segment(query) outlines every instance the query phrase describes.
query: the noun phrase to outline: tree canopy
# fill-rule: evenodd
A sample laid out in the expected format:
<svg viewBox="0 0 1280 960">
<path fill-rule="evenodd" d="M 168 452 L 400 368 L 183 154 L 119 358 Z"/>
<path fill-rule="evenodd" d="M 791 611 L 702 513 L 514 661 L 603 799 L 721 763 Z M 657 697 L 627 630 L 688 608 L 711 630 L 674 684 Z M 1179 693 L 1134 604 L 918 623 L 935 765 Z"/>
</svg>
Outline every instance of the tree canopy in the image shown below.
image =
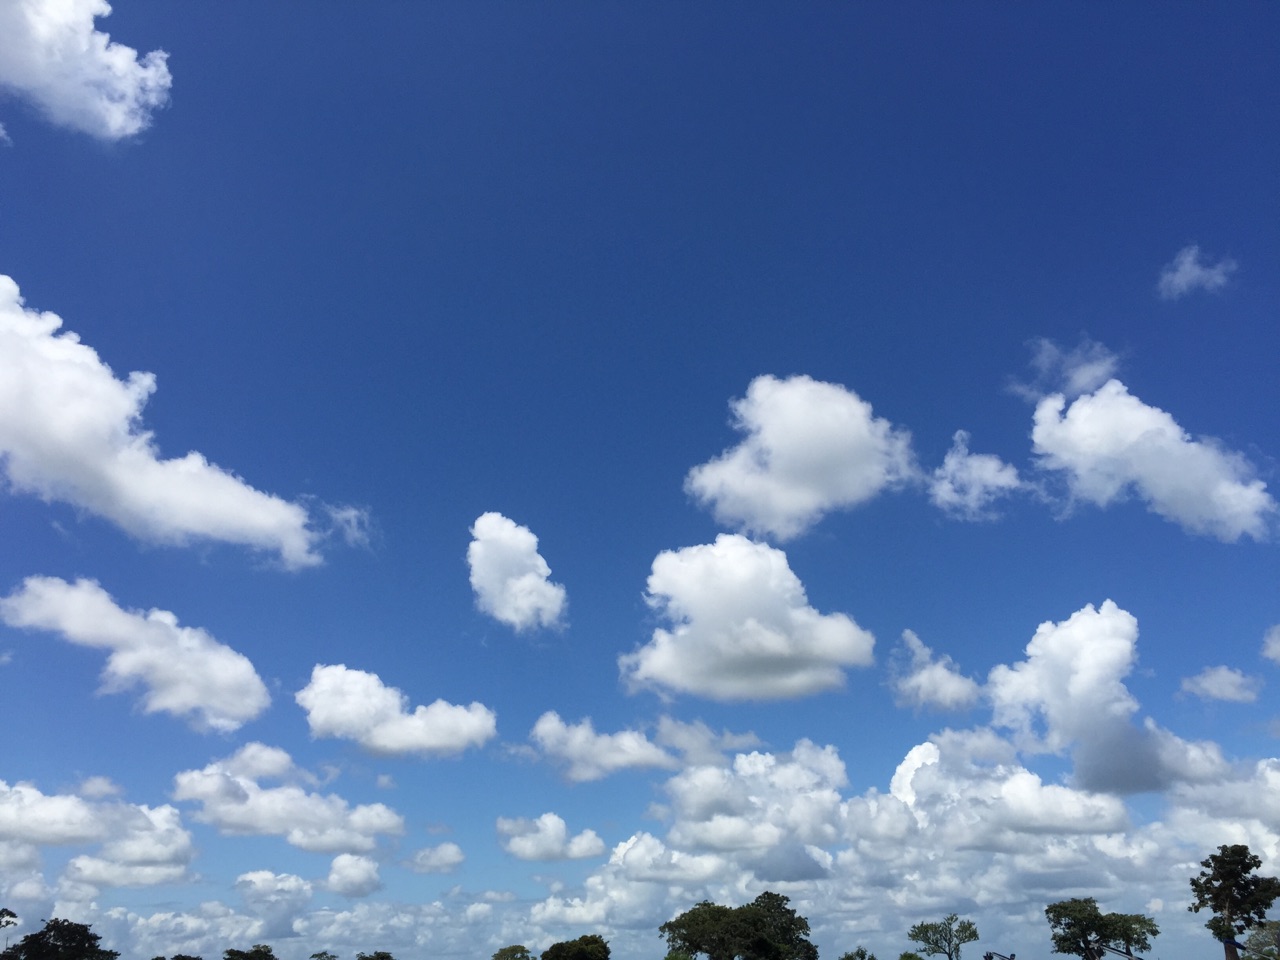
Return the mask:
<svg viewBox="0 0 1280 960">
<path fill-rule="evenodd" d="M 767 890 L 750 903 L 734 908 L 703 901 L 659 928 L 671 951 L 692 955 L 703 954 L 711 960 L 817 960 L 817 948 L 807 939 L 810 929 L 808 921 L 789 906 L 789 898 Z"/>
<path fill-rule="evenodd" d="M 1245 942 L 1245 947 L 1250 953 L 1251 957 L 1260 957 L 1269 960 L 1277 960 L 1280 956 L 1280 920 L 1268 920 L 1253 928 Z"/>
<path fill-rule="evenodd" d="M 517 944 L 503 947 L 496 951 L 492 956 L 492 960 L 535 960 L 534 956 L 524 944 Z"/>
<path fill-rule="evenodd" d="M 90 926 L 63 919 L 55 918 L 48 921 L 42 929 L 26 936 L 0 953 L 0 960 L 115 960 L 120 956 L 117 951 L 107 950 L 100 947 L 100 936 L 92 932 Z"/>
<path fill-rule="evenodd" d="M 1247 844 L 1220 845 L 1218 854 L 1213 854 L 1201 862 L 1202 872 L 1189 881 L 1195 899 L 1188 909 L 1194 913 L 1206 908 L 1214 914 L 1205 924 L 1212 934 L 1223 943 L 1226 960 L 1238 960 L 1234 938 L 1264 923 L 1267 910 L 1280 895 L 1280 879 L 1256 875 L 1254 871 L 1261 866 L 1261 859 L 1250 852 Z"/>
<path fill-rule="evenodd" d="M 224 951 L 223 960 L 275 960 L 274 952 L 269 945 L 261 944 L 256 944 L 247 951 L 233 948 Z"/>
<path fill-rule="evenodd" d="M 960 920 L 956 914 L 950 914 L 941 921 L 932 923 L 924 922 L 915 924 L 908 932 L 908 938 L 920 945 L 921 950 L 928 956 L 943 955 L 949 960 L 959 960 L 962 944 L 980 939 L 975 923 L 969 920 Z"/>
<path fill-rule="evenodd" d="M 1099 955 L 1096 945 L 1100 944 L 1129 952 L 1151 949 L 1150 939 L 1159 934 L 1158 926 L 1152 918 L 1140 914 L 1102 913 L 1094 898 L 1073 898 L 1048 905 L 1044 912 L 1051 928 L 1054 952 L 1089 958 Z"/>
<path fill-rule="evenodd" d="M 609 960 L 610 952 L 607 942 L 598 934 L 583 935 L 575 940 L 554 943 L 541 954 L 541 960 Z"/>
</svg>

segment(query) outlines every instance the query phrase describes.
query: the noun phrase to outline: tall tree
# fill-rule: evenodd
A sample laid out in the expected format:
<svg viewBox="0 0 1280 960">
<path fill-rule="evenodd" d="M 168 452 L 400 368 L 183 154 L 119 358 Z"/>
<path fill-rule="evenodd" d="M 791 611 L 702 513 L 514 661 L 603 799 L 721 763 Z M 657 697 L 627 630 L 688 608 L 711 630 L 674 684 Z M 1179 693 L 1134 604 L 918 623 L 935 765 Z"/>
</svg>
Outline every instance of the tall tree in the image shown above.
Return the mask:
<svg viewBox="0 0 1280 960">
<path fill-rule="evenodd" d="M 8 908 L 0 908 L 0 929 L 10 926 L 16 925 L 18 921 L 16 914 Z"/>
<path fill-rule="evenodd" d="M 357 953 L 356 960 L 396 960 L 391 953 L 384 951 L 378 951 L 371 954 L 361 952 Z"/>
<path fill-rule="evenodd" d="M 536 960 L 527 947 L 521 944 L 503 947 L 496 951 L 492 956 L 492 960 Z"/>
<path fill-rule="evenodd" d="M 734 912 L 732 908 L 707 901 L 703 901 L 659 927 L 660 934 L 666 938 L 670 951 L 677 951 L 690 955 L 704 954 L 711 960 L 735 960 L 734 945 L 730 925 Z"/>
<path fill-rule="evenodd" d="M 575 940 L 555 943 L 541 954 L 541 960 L 609 960 L 610 952 L 607 942 L 599 934 L 583 935 Z"/>
<path fill-rule="evenodd" d="M 1247 845 L 1220 845 L 1218 854 L 1213 854 L 1201 862 L 1203 869 L 1199 875 L 1189 880 L 1195 900 L 1188 909 L 1194 913 L 1207 908 L 1215 915 L 1204 924 L 1216 938 L 1223 942 L 1225 960 L 1239 960 L 1234 938 L 1265 922 L 1266 911 L 1280 895 L 1280 879 L 1255 875 L 1254 871 L 1261 866 L 1261 859 L 1250 852 Z"/>
<path fill-rule="evenodd" d="M 807 939 L 810 929 L 808 921 L 789 906 L 789 898 L 767 890 L 749 903 L 733 909 L 704 900 L 659 928 L 671 951 L 694 956 L 702 953 L 711 960 L 817 960 L 817 948 Z"/>
<path fill-rule="evenodd" d="M 956 914 L 951 914 L 939 922 L 931 923 L 925 922 L 917 923 L 908 931 L 908 938 L 920 945 L 921 950 L 928 956 L 943 955 L 949 960 L 960 960 L 961 946 L 965 943 L 979 940 L 979 935 L 975 924 L 969 920 L 960 920 Z"/>
<path fill-rule="evenodd" d="M 77 923 L 63 919 L 55 918 L 48 921 L 41 930 L 23 937 L 19 942 L 0 952 L 0 960 L 117 960 L 119 952 L 100 948 L 100 935 L 93 933 L 89 925 Z"/>
<path fill-rule="evenodd" d="M 1051 928 L 1054 952 L 1074 955 L 1091 960 L 1097 960 L 1103 952 L 1097 948 L 1099 944 L 1127 951 L 1151 949 L 1150 938 L 1159 935 L 1158 926 L 1152 918 L 1140 914 L 1101 913 L 1094 898 L 1073 898 L 1048 905 L 1044 912 Z"/>
</svg>

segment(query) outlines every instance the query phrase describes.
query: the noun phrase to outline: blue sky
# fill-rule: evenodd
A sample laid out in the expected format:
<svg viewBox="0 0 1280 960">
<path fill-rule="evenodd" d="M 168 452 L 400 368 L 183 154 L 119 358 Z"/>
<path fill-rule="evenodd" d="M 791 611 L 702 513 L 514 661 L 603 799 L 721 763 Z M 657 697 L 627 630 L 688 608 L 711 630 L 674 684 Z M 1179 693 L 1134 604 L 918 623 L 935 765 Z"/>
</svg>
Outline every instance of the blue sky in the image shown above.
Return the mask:
<svg viewBox="0 0 1280 960">
<path fill-rule="evenodd" d="M 3 0 L 0 11 L 0 689 L 0 898 L 31 930 L 54 914 L 88 922 L 126 956 L 205 954 L 267 941 L 286 960 L 387 949 L 399 957 L 488 957 L 497 947 L 603 933 L 620 960 L 662 956 L 657 926 L 703 898 L 738 904 L 769 888 L 793 898 L 826 958 L 861 945 L 894 958 L 910 925 L 954 912 L 976 920 L 983 950 L 1047 953 L 1046 902 L 1091 895 L 1107 910 L 1151 913 L 1165 931 L 1152 955 L 1178 960 L 1215 948 L 1186 903 L 1199 859 L 1241 841 L 1280 871 L 1280 614 L 1276 586 L 1277 162 L 1276 7 L 899 5 L 261 4 Z"/>
</svg>

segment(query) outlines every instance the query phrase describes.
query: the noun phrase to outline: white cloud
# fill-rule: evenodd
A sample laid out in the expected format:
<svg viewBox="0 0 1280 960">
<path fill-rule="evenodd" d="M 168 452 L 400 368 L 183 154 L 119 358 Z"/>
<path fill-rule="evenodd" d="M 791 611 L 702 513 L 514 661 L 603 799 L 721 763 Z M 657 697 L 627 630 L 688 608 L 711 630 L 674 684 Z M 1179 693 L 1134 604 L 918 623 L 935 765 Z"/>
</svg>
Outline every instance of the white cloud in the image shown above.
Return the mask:
<svg viewBox="0 0 1280 960">
<path fill-rule="evenodd" d="M 1041 337 L 1030 344 L 1033 354 L 1031 363 L 1036 372 L 1036 383 L 1032 385 L 1014 384 L 1014 392 L 1034 402 L 1039 400 L 1047 393 L 1061 393 L 1069 399 L 1094 391 L 1116 375 L 1120 365 L 1119 357 L 1102 344 L 1085 338 L 1074 348 L 1065 350 L 1052 341 Z"/>
<path fill-rule="evenodd" d="M 960 673 L 950 656 L 934 657 L 933 652 L 912 630 L 905 630 L 902 635 L 902 643 L 909 660 L 893 677 L 893 689 L 901 701 L 915 706 L 934 707 L 951 710 L 969 707 L 981 696 L 981 687 L 976 682 Z"/>
<path fill-rule="evenodd" d="M 102 799 L 117 796 L 122 792 L 121 788 L 109 778 L 102 776 L 91 776 L 82 781 L 76 791 L 77 795 L 89 799 Z"/>
<path fill-rule="evenodd" d="M 329 890 L 347 897 L 357 898 L 369 895 L 382 887 L 378 864 L 374 859 L 364 856 L 346 853 L 337 855 L 332 862 L 326 885 Z"/>
<path fill-rule="evenodd" d="M 721 534 L 715 543 L 662 552 L 654 561 L 648 583 L 648 603 L 675 626 L 672 630 L 658 628 L 649 644 L 619 658 L 621 675 L 631 689 L 646 687 L 696 694 L 723 701 L 801 697 L 842 686 L 846 667 L 869 665 L 875 638 L 843 613 L 822 614 L 809 605 L 803 585 L 790 569 L 784 552 L 738 535 Z"/>
<path fill-rule="evenodd" d="M 1157 289 L 1161 298 L 1167 300 L 1177 300 L 1197 290 L 1213 291 L 1221 288 L 1227 284 L 1232 273 L 1237 269 L 1238 265 L 1233 259 L 1225 258 L 1211 266 L 1201 261 L 1199 245 L 1188 245 L 1179 251 L 1173 260 L 1162 269 Z"/>
<path fill-rule="evenodd" d="M 754 733 L 737 734 L 726 731 L 717 734 L 700 720 L 688 724 L 663 714 L 659 719 L 655 739 L 658 744 L 678 751 L 687 765 L 723 765 L 727 763 L 725 751 L 734 751 L 759 746 L 761 741 Z"/>
<path fill-rule="evenodd" d="M 997 500 L 1023 488 L 1016 469 L 992 454 L 972 454 L 968 448 L 969 434 L 962 430 L 955 433 L 952 447 L 946 455 L 943 464 L 933 472 L 929 487 L 930 500 L 935 506 L 953 516 L 967 520 L 979 520 L 993 518 L 992 506 Z"/>
<path fill-rule="evenodd" d="M 763 375 L 750 382 L 746 397 L 732 402 L 735 428 L 748 436 L 742 442 L 719 457 L 692 469 L 685 480 L 686 490 L 705 506 L 710 506 L 720 523 L 786 539 L 799 535 L 832 510 L 855 506 L 917 476 L 908 433 L 873 415 L 871 405 L 843 386 L 797 376 L 783 380 Z"/>
<path fill-rule="evenodd" d="M 112 9 L 105 0 L 13 0 L 0 5 L 0 83 L 29 101 L 55 123 L 110 141 L 132 136 L 149 125 L 152 111 L 166 103 L 171 83 L 164 51 L 153 51 L 140 58 L 134 49 L 111 41 L 108 34 L 95 30 L 95 18 L 108 16 Z"/>
<path fill-rule="evenodd" d="M 257 870 L 242 874 L 235 880 L 235 885 L 249 910 L 261 919 L 261 926 L 254 932 L 258 938 L 273 937 L 287 937 L 296 933 L 295 923 L 299 915 L 311 901 L 313 889 L 311 883 L 303 878 L 292 874 L 276 874 L 269 870 Z"/>
<path fill-rule="evenodd" d="M 1047 395 L 1036 406 L 1032 437 L 1041 468 L 1065 472 L 1073 496 L 1104 507 L 1133 490 L 1153 512 L 1192 531 L 1233 543 L 1243 535 L 1264 540 L 1276 504 L 1243 456 L 1222 448 L 1212 440 L 1192 440 L 1170 415 L 1131 396 L 1123 384 L 1113 378 L 1093 393 L 1079 397 L 1067 408 L 1063 394 Z"/>
<path fill-rule="evenodd" d="M 586 830 L 570 838 L 565 821 L 556 814 L 548 812 L 533 820 L 523 818 L 513 819 L 498 817 L 495 828 L 504 839 L 502 843 L 504 849 L 519 859 L 545 861 L 597 857 L 605 852 L 605 844 L 593 830 Z"/>
<path fill-rule="evenodd" d="M 470 569 L 470 582 L 481 610 L 519 631 L 537 626 L 552 627 L 561 623 L 566 601 L 565 587 L 549 580 L 551 570 L 544 558 L 538 553 L 538 538 L 527 528 L 496 512 L 488 512 L 479 517 L 471 529 L 473 539 L 468 548 L 467 558 Z"/>
<path fill-rule="evenodd" d="M 195 853 L 190 833 L 182 826 L 179 811 L 170 805 L 156 807 L 116 805 L 102 810 L 110 825 L 109 839 L 95 855 L 76 856 L 68 862 L 63 881 L 93 888 L 158 885 L 182 880 Z"/>
<path fill-rule="evenodd" d="M 1280 665 L 1280 623 L 1268 629 L 1265 635 L 1261 651 L 1262 656 Z"/>
<path fill-rule="evenodd" d="M 26 844 L 46 844 L 68 845 L 105 839 L 109 826 L 94 805 L 74 795 L 46 795 L 30 783 L 21 782 L 11 785 L 0 780 L 0 840 L 8 840 Z"/>
<path fill-rule="evenodd" d="M 110 651 L 103 677 L 106 692 L 120 692 L 141 684 L 147 690 L 141 701 L 146 713 L 163 712 L 186 718 L 194 728 L 230 733 L 261 714 L 271 702 L 266 688 L 248 658 L 224 645 L 200 628 L 180 626 L 174 613 L 156 608 L 145 612 L 121 609 L 97 582 L 81 579 L 72 584 L 55 577 L 28 577 L 17 591 L 0 601 L 0 617 L 10 626 L 39 629 L 58 633 L 71 643 Z"/>
<path fill-rule="evenodd" d="M 1217 700 L 1242 703 L 1252 703 L 1257 699 L 1261 686 L 1261 679 L 1247 676 L 1239 670 L 1225 666 L 1207 667 L 1194 677 L 1183 678 L 1181 685 L 1182 692 L 1190 694 L 1205 700 Z"/>
<path fill-rule="evenodd" d="M 107 519 L 137 538 L 154 543 L 182 544 L 195 539 L 215 540 L 278 553 L 284 566 L 295 569 L 320 564 L 317 534 L 304 507 L 258 490 L 193 451 L 178 459 L 160 459 L 152 433 L 141 426 L 142 411 L 157 382 L 151 373 L 133 372 L 123 382 L 73 333 L 56 334 L 63 321 L 54 314 L 26 310 L 14 280 L 0 274 L 0 457 L 13 490 L 67 503 Z"/>
<path fill-rule="evenodd" d="M 435 846 L 423 848 L 415 852 L 407 864 L 413 871 L 420 873 L 449 873 L 464 861 L 465 856 L 461 848 L 454 842 L 446 842 Z"/>
<path fill-rule="evenodd" d="M 649 767 L 673 768 L 677 762 L 660 747 L 652 743 L 641 731 L 625 730 L 611 734 L 599 734 L 595 730 L 589 717 L 576 724 L 566 724 L 556 712 L 548 711 L 538 718 L 529 736 L 547 757 L 565 766 L 565 774 L 570 781 L 579 782 L 598 780 L 620 770 Z"/>
<path fill-rule="evenodd" d="M 378 835 L 397 835 L 403 832 L 403 818 L 382 803 L 352 807 L 338 795 L 310 793 L 293 784 L 263 788 L 258 779 L 303 775 L 294 769 L 287 752 L 252 742 L 230 757 L 211 763 L 202 769 L 184 771 L 175 775 L 174 799 L 201 803 L 195 819 L 215 826 L 224 833 L 236 835 L 279 835 L 298 848 L 314 852 L 338 853 L 343 852 L 366 853 L 375 848 Z"/>
<path fill-rule="evenodd" d="M 482 745 L 496 735 L 496 714 L 477 701 L 465 706 L 451 704 L 441 699 L 407 712 L 409 700 L 401 690 L 385 686 L 376 674 L 348 668 L 344 665 L 316 665 L 308 685 L 295 695 L 295 699 L 306 711 L 312 737 L 334 737 L 354 740 L 372 752 L 385 755 L 419 754 L 424 755 L 448 755 Z"/>
</svg>

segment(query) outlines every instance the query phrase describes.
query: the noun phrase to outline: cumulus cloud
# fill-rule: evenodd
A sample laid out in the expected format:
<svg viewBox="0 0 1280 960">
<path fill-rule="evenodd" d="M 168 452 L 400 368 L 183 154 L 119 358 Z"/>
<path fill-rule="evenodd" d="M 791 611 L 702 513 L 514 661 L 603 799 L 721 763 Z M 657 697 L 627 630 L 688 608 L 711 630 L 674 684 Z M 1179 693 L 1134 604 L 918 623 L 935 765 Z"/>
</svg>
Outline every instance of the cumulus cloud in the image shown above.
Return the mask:
<svg viewBox="0 0 1280 960">
<path fill-rule="evenodd" d="M 916 706 L 946 709 L 961 709 L 971 706 L 981 695 L 981 687 L 974 680 L 961 674 L 950 656 L 935 657 L 932 650 L 910 629 L 902 633 L 902 645 L 907 660 L 898 666 L 892 681 L 895 693 L 901 702 Z"/>
<path fill-rule="evenodd" d="M 1280 625 L 1275 625 L 1269 629 L 1265 634 L 1261 652 L 1262 656 L 1280 665 Z"/>
<path fill-rule="evenodd" d="M 662 552 L 654 561 L 648 583 L 648 604 L 673 624 L 673 629 L 658 628 L 648 644 L 618 659 L 621 675 L 631 689 L 651 687 L 666 691 L 690 693 L 724 701 L 778 699 L 805 696 L 842 686 L 845 668 L 870 664 L 874 638 L 843 613 L 822 614 L 809 605 L 802 583 L 790 569 L 784 552 L 738 535 L 721 534 L 713 544 Z"/>
<path fill-rule="evenodd" d="M 565 820 L 555 814 L 548 812 L 533 820 L 522 818 L 513 819 L 498 817 L 495 828 L 503 838 L 502 844 L 504 849 L 519 859 L 544 861 L 587 858 L 602 855 L 605 850 L 604 843 L 594 831 L 589 829 L 569 838 Z"/>
<path fill-rule="evenodd" d="M 261 919 L 262 923 L 256 932 L 260 937 L 287 937 L 296 934 L 295 920 L 312 898 L 312 884 L 301 877 L 291 874 L 276 874 L 269 870 L 258 870 L 242 874 L 235 880 L 235 886 L 250 911 Z"/>
<path fill-rule="evenodd" d="M 590 717 L 576 724 L 566 724 L 556 712 L 548 711 L 538 718 L 529 736 L 546 757 L 564 767 L 566 777 L 575 783 L 598 780 L 623 769 L 654 767 L 676 767 L 676 760 L 639 731 L 626 729 L 609 735 L 595 732 Z"/>
<path fill-rule="evenodd" d="M 1034 403 L 1049 393 L 1062 393 L 1068 400 L 1093 391 L 1117 375 L 1121 359 L 1103 344 L 1084 338 L 1075 347 L 1068 350 L 1045 338 L 1038 338 L 1029 344 L 1032 351 L 1031 365 L 1036 373 L 1033 384 L 1015 383 L 1011 385 L 1012 392 Z"/>
<path fill-rule="evenodd" d="M 659 719 L 655 740 L 659 745 L 678 751 L 687 765 L 722 765 L 726 763 L 725 752 L 760 746 L 761 740 L 753 733 L 738 734 L 727 731 L 717 733 L 701 721 L 687 723 L 663 714 Z"/>
<path fill-rule="evenodd" d="M 0 780 L 0 839 L 26 844 L 47 845 L 62 845 L 88 842 L 106 838 L 109 827 L 96 806 L 77 796 L 64 794 L 46 795 L 31 783 L 21 782 L 11 785 Z"/>
<path fill-rule="evenodd" d="M 454 842 L 446 842 L 435 846 L 423 848 L 415 852 L 407 864 L 413 871 L 420 873 L 450 873 L 465 860 L 465 856 L 461 848 Z"/>
<path fill-rule="evenodd" d="M 136 50 L 111 40 L 108 34 L 95 30 L 95 18 L 108 16 L 112 10 L 106 0 L 18 0 L 0 5 L 0 84 L 30 102 L 53 123 L 111 141 L 135 135 L 149 125 L 152 112 L 167 102 L 171 81 L 164 51 L 153 51 L 140 58 Z"/>
<path fill-rule="evenodd" d="M 357 898 L 366 896 L 382 888 L 378 863 L 370 857 L 346 853 L 337 855 L 332 862 L 326 885 L 329 890 L 347 897 Z"/>
<path fill-rule="evenodd" d="M 305 507 L 261 491 L 193 451 L 180 458 L 160 459 L 153 435 L 142 426 L 142 410 L 157 384 L 152 373 L 133 372 L 123 381 L 73 333 L 56 333 L 63 323 L 57 315 L 25 309 L 16 282 L 0 274 L 0 459 L 12 490 L 71 505 L 107 519 L 138 539 L 161 544 L 183 544 L 193 540 L 219 541 L 277 553 L 284 566 L 293 569 L 319 564 L 318 539 Z"/>
<path fill-rule="evenodd" d="M 109 839 L 95 855 L 76 856 L 68 862 L 63 880 L 96 889 L 104 887 L 147 886 L 182 880 L 195 853 L 191 835 L 182 825 L 179 810 L 169 805 L 158 807 L 115 805 L 104 810 L 102 815 L 109 824 Z"/>
<path fill-rule="evenodd" d="M 182 771 L 175 776 L 174 799 L 200 803 L 195 818 L 231 835 L 278 835 L 297 848 L 314 852 L 335 853 L 367 853 L 375 848 L 378 835 L 398 835 L 404 831 L 403 818 L 381 803 L 352 807 L 337 795 L 308 792 L 292 782 L 272 787 L 261 786 L 259 779 L 305 778 L 285 751 L 258 743 L 250 743 L 234 754 L 198 770 Z"/>
<path fill-rule="evenodd" d="M 398 689 L 385 686 L 376 674 L 348 668 L 344 665 L 316 665 L 308 685 L 295 695 L 296 702 L 306 710 L 312 737 L 333 737 L 354 740 L 372 752 L 385 755 L 449 755 L 482 745 L 496 735 L 496 715 L 481 703 L 474 702 L 467 706 L 455 705 L 439 699 L 426 706 L 419 705 L 409 713 L 407 696 Z"/>
<path fill-rule="evenodd" d="M 1233 260 L 1225 257 L 1212 266 L 1202 261 L 1199 245 L 1188 245 L 1180 250 L 1171 262 L 1162 269 L 1157 289 L 1161 299 L 1176 300 L 1198 290 L 1215 291 L 1225 286 L 1239 265 Z"/>
<path fill-rule="evenodd" d="M 1260 678 L 1247 676 L 1239 670 L 1225 666 L 1207 667 L 1195 676 L 1182 679 L 1181 691 L 1205 700 L 1216 700 L 1241 703 L 1252 703 L 1257 699 L 1261 686 Z"/>
<path fill-rule="evenodd" d="M 930 500 L 936 507 L 957 518 L 968 520 L 991 519 L 994 515 L 992 508 L 997 500 L 1023 488 L 1016 469 L 992 454 L 972 454 L 968 448 L 969 434 L 962 430 L 955 433 L 952 447 L 946 455 L 943 464 L 933 472 L 929 485 Z"/>
<path fill-rule="evenodd" d="M 197 729 L 230 732 L 260 715 L 270 703 L 268 691 L 249 660 L 198 628 L 180 626 L 175 614 L 164 610 L 136 611 L 121 609 L 97 582 L 81 579 L 72 584 L 55 577 L 29 577 L 16 592 L 0 600 L 0 617 L 11 626 L 51 631 L 76 644 L 110 651 L 103 677 L 106 692 L 120 692 L 139 685 L 146 689 L 141 703 L 146 713 L 163 712 L 186 718 Z"/>
<path fill-rule="evenodd" d="M 538 551 L 538 538 L 527 528 L 496 512 L 488 512 L 479 517 L 471 529 L 473 539 L 468 548 L 467 558 L 470 569 L 470 582 L 481 610 L 517 630 L 560 624 L 566 602 L 566 591 L 563 586 L 550 581 L 550 567 Z"/>
<path fill-rule="evenodd" d="M 783 540 L 798 536 L 832 510 L 851 507 L 916 477 L 909 433 L 874 415 L 870 404 L 845 387 L 800 376 L 783 379 L 762 375 L 751 382 L 746 396 L 731 403 L 735 428 L 747 436 L 739 445 L 690 471 L 685 482 L 686 490 L 703 505 L 711 507 L 719 522 L 754 532 L 771 534 Z"/>
<path fill-rule="evenodd" d="M 1193 440 L 1169 414 L 1132 396 L 1121 382 L 1111 379 L 1092 393 L 1081 396 L 1068 406 L 1062 393 L 1049 395 L 1036 404 L 1032 436 L 1040 467 L 1065 474 L 1072 496 L 1104 507 L 1132 492 L 1144 501 L 1151 511 L 1195 533 L 1210 535 L 1229 543 L 1246 536 L 1261 540 L 1268 536 L 1268 524 L 1277 506 L 1247 460 L 1210 439 Z"/>
</svg>

